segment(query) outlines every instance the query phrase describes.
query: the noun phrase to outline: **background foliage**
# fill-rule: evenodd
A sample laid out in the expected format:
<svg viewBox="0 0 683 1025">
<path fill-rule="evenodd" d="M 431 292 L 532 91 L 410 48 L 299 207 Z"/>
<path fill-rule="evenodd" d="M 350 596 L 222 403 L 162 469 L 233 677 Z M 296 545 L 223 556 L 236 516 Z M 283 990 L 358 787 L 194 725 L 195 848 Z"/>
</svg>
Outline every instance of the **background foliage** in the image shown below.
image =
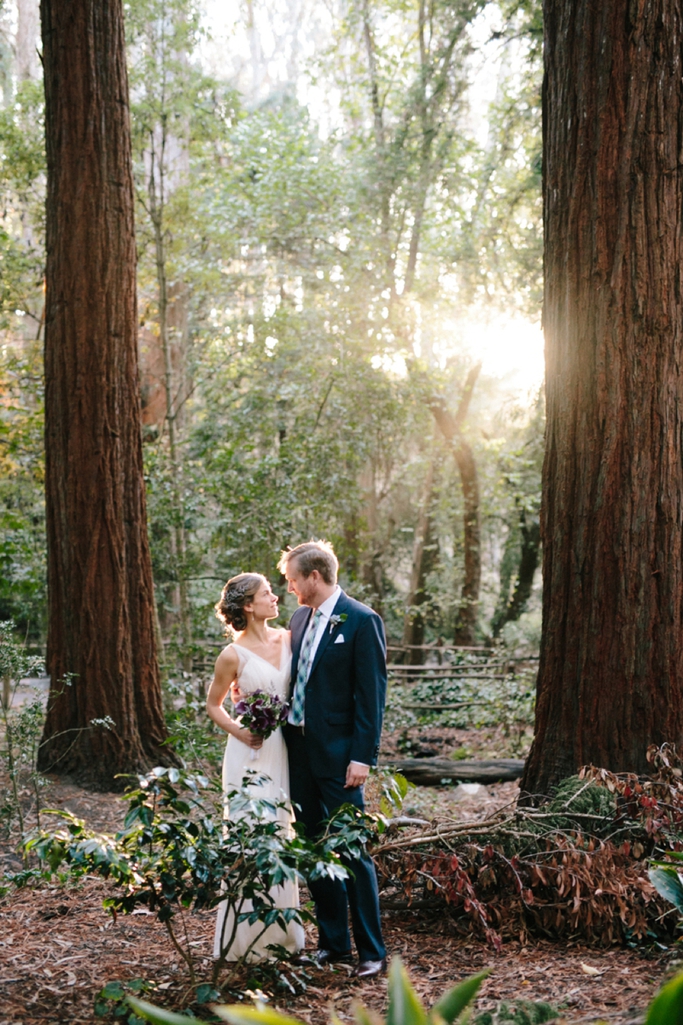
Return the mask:
<svg viewBox="0 0 683 1025">
<path fill-rule="evenodd" d="M 162 633 L 187 651 L 193 640 L 219 637 L 211 609 L 226 577 L 249 568 L 275 578 L 278 550 L 312 535 L 330 538 L 340 555 L 345 587 L 377 607 L 396 637 L 415 597 L 409 592 L 418 522 L 427 503 L 431 533 L 423 570 L 426 637 L 451 636 L 463 580 L 462 491 L 458 473 L 429 410 L 433 395 L 455 410 L 474 357 L 460 342 L 459 323 L 479 310 L 519 310 L 537 318 L 540 277 L 539 6 L 466 0 L 412 4 L 342 2 L 330 8 L 324 35 L 309 22 L 309 57 L 277 82 L 262 46 L 251 86 L 215 67 L 200 8 L 190 0 L 132 0 L 126 6 L 138 215 L 141 386 L 151 542 Z M 41 82 L 20 72 L 21 54 L 3 51 L 3 105 L 0 111 L 0 332 L 0 618 L 13 618 L 23 635 L 43 637 L 45 600 L 41 366 L 44 167 Z M 498 378 L 480 375 L 463 432 L 475 458 L 480 490 L 482 581 L 477 629 L 480 641 L 502 629 L 518 575 L 523 517 L 537 517 L 543 428 L 542 399 L 512 399 Z M 489 66 L 498 78 L 492 104 L 471 88 L 477 68 Z M 538 580 L 521 635 L 534 640 Z M 487 118 L 486 142 L 477 130 L 477 109 Z"/>
</svg>

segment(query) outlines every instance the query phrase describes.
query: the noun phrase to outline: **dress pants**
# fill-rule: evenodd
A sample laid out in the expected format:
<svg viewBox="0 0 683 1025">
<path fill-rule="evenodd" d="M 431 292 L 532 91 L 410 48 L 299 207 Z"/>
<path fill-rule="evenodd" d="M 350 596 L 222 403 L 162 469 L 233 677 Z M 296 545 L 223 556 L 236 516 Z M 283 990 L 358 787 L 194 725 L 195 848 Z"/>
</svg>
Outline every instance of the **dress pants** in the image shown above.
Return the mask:
<svg viewBox="0 0 683 1025">
<path fill-rule="evenodd" d="M 350 910 L 354 938 L 360 962 L 382 960 L 386 955 L 381 929 L 377 878 L 374 863 L 367 853 L 363 852 L 360 858 L 342 859 L 350 874 L 345 881 L 325 879 L 308 882 L 315 903 L 319 934 L 319 948 L 340 954 L 349 952 L 351 948 L 348 920 Z M 349 803 L 363 811 L 364 807 L 362 787 L 344 789 L 344 778 L 323 778 L 313 775 L 307 755 L 302 729 L 286 725 L 285 732 L 289 755 L 291 800 L 300 807 L 295 809 L 296 819 L 304 824 L 309 839 L 317 839 L 323 831 L 325 823 L 342 804 Z"/>
</svg>

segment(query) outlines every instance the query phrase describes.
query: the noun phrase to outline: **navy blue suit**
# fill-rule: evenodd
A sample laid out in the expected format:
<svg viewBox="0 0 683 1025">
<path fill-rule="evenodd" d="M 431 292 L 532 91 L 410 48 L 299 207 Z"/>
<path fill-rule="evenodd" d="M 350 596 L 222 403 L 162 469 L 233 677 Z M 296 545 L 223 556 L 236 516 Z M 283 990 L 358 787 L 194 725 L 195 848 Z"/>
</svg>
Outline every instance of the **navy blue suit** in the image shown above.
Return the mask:
<svg viewBox="0 0 683 1025">
<path fill-rule="evenodd" d="M 362 787 L 344 789 L 347 768 L 351 760 L 371 765 L 377 761 L 386 693 L 386 646 L 382 619 L 372 610 L 341 592 L 332 616 L 345 616 L 344 621 L 326 626 L 315 655 L 305 692 L 304 731 L 290 726 L 285 727 L 289 756 L 291 798 L 301 808 L 295 812 L 311 838 L 319 834 L 324 822 L 345 802 L 364 809 Z M 320 948 L 343 954 L 351 948 L 348 924 L 348 909 L 351 913 L 354 937 L 360 961 L 381 960 L 386 954 L 381 932 L 376 872 L 371 858 L 366 854 L 347 863 L 352 876 L 344 883 L 324 880 L 310 883 L 318 920 Z M 312 611 L 304 606 L 295 611 L 290 624 L 292 639 L 292 680 L 296 679 L 299 654 Z"/>
</svg>

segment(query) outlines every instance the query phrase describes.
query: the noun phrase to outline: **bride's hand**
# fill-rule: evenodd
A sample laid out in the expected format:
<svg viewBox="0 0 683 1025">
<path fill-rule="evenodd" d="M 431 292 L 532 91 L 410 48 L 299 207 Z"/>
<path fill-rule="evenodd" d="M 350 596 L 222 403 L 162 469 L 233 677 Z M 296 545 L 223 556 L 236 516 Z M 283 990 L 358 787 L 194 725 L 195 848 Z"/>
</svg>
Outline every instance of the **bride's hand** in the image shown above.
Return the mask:
<svg viewBox="0 0 683 1025">
<path fill-rule="evenodd" d="M 247 727 L 239 727 L 237 731 L 234 735 L 238 740 L 253 749 L 257 750 L 261 748 L 263 744 L 263 736 L 253 733 Z"/>
<path fill-rule="evenodd" d="M 240 690 L 239 685 L 234 680 L 230 686 L 230 697 L 233 705 L 238 703 L 244 696 L 243 692 Z"/>
</svg>

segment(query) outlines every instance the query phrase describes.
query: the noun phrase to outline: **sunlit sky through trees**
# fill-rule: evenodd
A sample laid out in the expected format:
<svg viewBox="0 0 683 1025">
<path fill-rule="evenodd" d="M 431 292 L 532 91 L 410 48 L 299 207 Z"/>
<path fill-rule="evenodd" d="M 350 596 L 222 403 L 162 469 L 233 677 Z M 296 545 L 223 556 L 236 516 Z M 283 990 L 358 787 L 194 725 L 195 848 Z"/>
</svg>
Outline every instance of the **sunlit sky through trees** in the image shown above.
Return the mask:
<svg viewBox="0 0 683 1025">
<path fill-rule="evenodd" d="M 334 3 L 310 0 L 275 0 L 245 4 L 239 0 L 207 0 L 203 3 L 205 36 L 201 45 L 202 58 L 211 74 L 235 81 L 249 104 L 256 104 L 295 88 L 297 100 L 308 108 L 322 138 L 329 137 L 342 123 L 341 94 L 333 81 L 325 81 L 325 70 L 320 65 L 320 55 L 329 44 L 335 18 Z M 543 339 L 539 319 L 535 320 L 516 311 L 504 312 L 473 306 L 456 322 L 443 322 L 443 334 L 460 351 L 481 362 L 484 374 L 499 379 L 502 387 L 514 393 L 523 401 L 535 394 L 542 383 L 544 370 Z M 500 28 L 500 8 L 487 5 L 472 26 L 471 86 L 468 93 L 469 130 L 479 146 L 485 148 L 491 131 L 489 109 L 500 87 L 501 75 L 512 73 L 524 57 L 521 43 L 504 44 L 492 37 Z M 402 360 L 376 357 L 375 363 L 401 374 Z M 253 18 L 253 32 L 249 31 L 248 16 Z"/>
</svg>

